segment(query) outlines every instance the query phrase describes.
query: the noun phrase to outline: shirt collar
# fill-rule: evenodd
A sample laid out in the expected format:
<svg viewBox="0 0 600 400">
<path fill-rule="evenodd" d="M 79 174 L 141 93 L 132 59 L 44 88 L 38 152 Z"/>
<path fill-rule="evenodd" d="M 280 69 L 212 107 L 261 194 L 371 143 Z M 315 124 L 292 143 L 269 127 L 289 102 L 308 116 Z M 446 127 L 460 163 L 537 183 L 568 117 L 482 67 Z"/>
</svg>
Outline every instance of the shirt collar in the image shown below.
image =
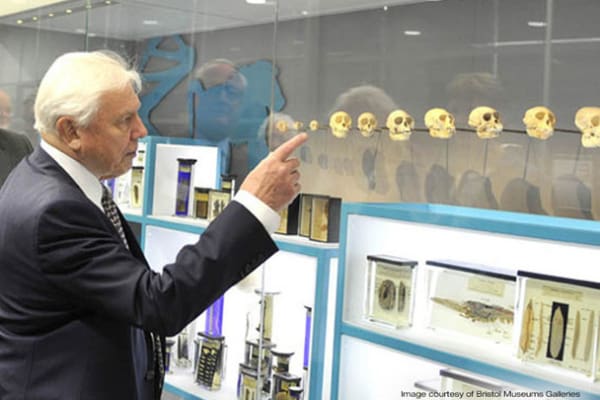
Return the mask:
<svg viewBox="0 0 600 400">
<path fill-rule="evenodd" d="M 40 143 L 41 148 L 48 153 L 50 157 L 54 159 L 76 183 L 86 196 L 91 201 L 98 207 L 103 210 L 101 202 L 102 194 L 102 185 L 99 180 L 86 168 L 82 164 L 48 143 L 42 139 Z"/>
</svg>

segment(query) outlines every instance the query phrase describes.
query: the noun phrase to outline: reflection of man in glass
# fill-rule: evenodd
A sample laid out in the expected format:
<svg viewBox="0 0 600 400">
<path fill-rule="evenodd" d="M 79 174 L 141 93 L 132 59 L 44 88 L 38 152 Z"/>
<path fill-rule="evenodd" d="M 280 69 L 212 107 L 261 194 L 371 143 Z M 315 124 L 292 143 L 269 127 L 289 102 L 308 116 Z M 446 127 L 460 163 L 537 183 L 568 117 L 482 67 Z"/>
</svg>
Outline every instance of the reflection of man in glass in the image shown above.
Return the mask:
<svg viewBox="0 0 600 400">
<path fill-rule="evenodd" d="M 224 59 L 216 59 L 203 64 L 195 73 L 195 78 L 190 87 L 190 109 L 192 121 L 192 131 L 194 137 L 215 141 L 220 141 L 232 136 L 239 122 L 241 106 L 247 85 L 245 78 L 231 61 Z"/>
<path fill-rule="evenodd" d="M 10 96 L 2 90 L 0 90 L 0 129 L 7 129 L 10 125 L 12 114 L 12 105 Z"/>
<path fill-rule="evenodd" d="M 7 93 L 0 89 L 0 187 L 8 175 L 19 162 L 32 151 L 32 147 L 26 137 L 20 134 L 5 129 L 10 125 L 12 114 L 11 100 Z"/>
<path fill-rule="evenodd" d="M 477 72 L 475 73 L 465 73 L 457 74 L 447 86 L 447 93 L 449 98 L 448 109 L 455 117 L 457 127 L 466 127 L 469 113 L 476 107 L 481 106 L 489 106 L 497 109 L 501 109 L 504 103 L 503 88 L 498 78 L 491 73 L 483 72 Z"/>
</svg>

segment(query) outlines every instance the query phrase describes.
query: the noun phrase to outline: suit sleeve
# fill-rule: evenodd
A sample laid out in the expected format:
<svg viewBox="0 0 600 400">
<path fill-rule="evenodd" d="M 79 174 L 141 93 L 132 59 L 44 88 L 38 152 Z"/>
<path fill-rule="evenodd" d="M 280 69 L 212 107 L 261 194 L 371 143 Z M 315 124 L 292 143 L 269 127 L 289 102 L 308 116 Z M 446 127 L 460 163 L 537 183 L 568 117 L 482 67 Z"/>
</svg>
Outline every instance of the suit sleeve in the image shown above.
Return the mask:
<svg viewBox="0 0 600 400">
<path fill-rule="evenodd" d="M 72 302 L 81 308 L 81 312 L 97 312 L 111 318 L 124 321 L 164 335 L 173 335 L 178 332 L 212 303 L 229 288 L 242 279 L 277 251 L 277 247 L 259 221 L 239 203 L 233 202 L 211 223 L 195 244 L 184 246 L 179 252 L 174 262 L 165 266 L 161 275 L 149 269 L 146 260 L 137 258 L 123 246 L 106 217 L 95 206 L 85 203 L 72 201 L 55 204 L 45 209 L 38 221 L 37 247 L 40 269 L 50 284 Z"/>
</svg>

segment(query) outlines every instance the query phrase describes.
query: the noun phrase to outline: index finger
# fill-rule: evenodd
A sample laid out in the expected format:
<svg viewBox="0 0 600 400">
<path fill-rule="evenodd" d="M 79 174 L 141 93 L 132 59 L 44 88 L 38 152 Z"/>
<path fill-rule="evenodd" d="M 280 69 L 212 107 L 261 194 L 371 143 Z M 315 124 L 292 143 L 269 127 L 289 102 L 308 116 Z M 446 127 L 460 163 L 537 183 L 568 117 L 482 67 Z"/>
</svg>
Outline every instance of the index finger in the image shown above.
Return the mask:
<svg viewBox="0 0 600 400">
<path fill-rule="evenodd" d="M 308 138 L 307 133 L 303 132 L 293 137 L 285 142 L 276 149 L 270 154 L 274 157 L 284 162 L 294 151 L 296 149 L 304 143 Z"/>
</svg>

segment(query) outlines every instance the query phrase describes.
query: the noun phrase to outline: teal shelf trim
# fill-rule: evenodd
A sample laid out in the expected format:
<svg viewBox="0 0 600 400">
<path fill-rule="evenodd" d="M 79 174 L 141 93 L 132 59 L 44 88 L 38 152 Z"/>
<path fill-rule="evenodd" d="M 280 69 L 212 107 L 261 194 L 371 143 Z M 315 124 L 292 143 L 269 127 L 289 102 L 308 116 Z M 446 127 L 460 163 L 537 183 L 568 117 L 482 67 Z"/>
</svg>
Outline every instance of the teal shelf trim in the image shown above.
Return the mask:
<svg viewBox="0 0 600 400">
<path fill-rule="evenodd" d="M 507 382 L 511 382 L 522 386 L 532 390 L 561 392 L 576 392 L 581 395 L 576 399 L 592 399 L 596 400 L 600 399 L 600 394 L 590 393 L 531 376 L 495 366 L 496 365 L 486 363 L 460 356 L 422 346 L 396 338 L 377 333 L 348 324 L 342 323 L 340 334 L 345 335 L 366 341 L 377 345 L 381 345 L 401 352 L 421 357 L 450 366 L 472 371 L 485 371 L 485 375 Z"/>
<path fill-rule="evenodd" d="M 285 241 L 280 240 L 276 237 L 272 237 L 281 251 L 286 251 L 295 253 L 299 253 L 310 256 L 317 257 L 324 255 L 331 258 L 337 257 L 338 253 L 338 248 L 322 248 L 313 246 L 309 243 L 305 244 L 301 243 L 293 243 Z"/>
<path fill-rule="evenodd" d="M 180 397 L 185 400 L 206 400 L 202 398 L 195 396 L 168 383 L 164 383 L 164 390 L 170 393 Z"/>
<path fill-rule="evenodd" d="M 341 336 L 339 333 L 342 329 L 342 317 L 344 306 L 344 299 L 345 265 L 345 250 L 347 247 L 346 241 L 347 223 L 347 215 L 351 209 L 358 208 L 358 204 L 354 203 L 348 203 L 352 206 L 347 206 L 346 203 L 342 203 L 342 209 L 340 223 L 340 239 L 338 272 L 336 286 L 336 293 L 334 327 L 333 352 L 332 361 L 331 382 L 331 388 L 330 399 L 339 399 L 339 383 L 340 369 L 341 347 Z"/>
<path fill-rule="evenodd" d="M 173 222 L 151 217 L 146 217 L 144 221 L 147 226 L 154 226 L 180 231 L 197 234 L 202 234 L 206 228 L 204 227 L 182 223 Z"/>
<path fill-rule="evenodd" d="M 126 214 L 123 215 L 127 221 L 129 221 L 137 223 L 142 224 L 145 222 L 145 218 L 143 216 L 139 215 L 126 213 Z"/>
<path fill-rule="evenodd" d="M 415 204 L 375 204 L 345 203 L 342 207 L 342 220 L 351 214 L 358 214 L 366 216 L 445 226 L 497 233 L 565 242 L 593 245 L 600 245 L 600 224 L 596 221 L 574 219 L 503 211 L 479 209 L 455 206 Z"/>
</svg>

